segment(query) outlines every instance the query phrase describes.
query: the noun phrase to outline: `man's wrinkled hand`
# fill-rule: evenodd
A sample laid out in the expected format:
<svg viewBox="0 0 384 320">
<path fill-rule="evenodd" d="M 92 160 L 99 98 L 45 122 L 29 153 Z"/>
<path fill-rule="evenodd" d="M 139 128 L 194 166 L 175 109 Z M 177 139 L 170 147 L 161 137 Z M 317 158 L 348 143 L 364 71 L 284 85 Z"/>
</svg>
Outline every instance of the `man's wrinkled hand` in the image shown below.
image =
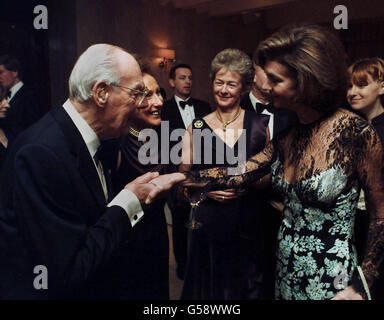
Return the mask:
<svg viewBox="0 0 384 320">
<path fill-rule="evenodd" d="M 145 174 L 141 176 L 140 176 L 125 186 L 125 189 L 127 189 L 134 193 L 140 202 L 140 203 L 144 204 L 149 194 L 155 187 L 153 184 L 149 183 L 152 180 L 159 176 L 159 172 L 149 172 Z"/>
<path fill-rule="evenodd" d="M 235 189 L 225 189 L 227 190 L 217 191 L 212 191 L 207 193 L 207 197 L 219 202 L 224 202 L 238 198 L 238 196 Z"/>
<path fill-rule="evenodd" d="M 159 198 L 165 195 L 167 191 L 169 191 L 170 190 L 172 186 L 185 180 L 186 178 L 184 174 L 177 172 L 176 173 L 161 175 L 154 179 L 150 181 L 150 183 L 154 188 L 155 189 L 151 190 L 145 202 L 147 205 L 153 202 L 155 198 Z"/>
</svg>

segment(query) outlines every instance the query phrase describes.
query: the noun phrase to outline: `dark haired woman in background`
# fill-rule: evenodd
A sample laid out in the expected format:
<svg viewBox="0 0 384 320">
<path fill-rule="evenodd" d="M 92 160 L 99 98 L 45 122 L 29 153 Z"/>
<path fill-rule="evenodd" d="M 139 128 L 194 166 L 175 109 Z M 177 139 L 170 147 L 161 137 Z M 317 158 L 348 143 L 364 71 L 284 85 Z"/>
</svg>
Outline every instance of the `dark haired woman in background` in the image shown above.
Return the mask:
<svg viewBox="0 0 384 320">
<path fill-rule="evenodd" d="M 125 264 L 117 264 L 124 268 L 120 270 L 112 270 L 116 275 L 116 281 L 120 281 L 119 274 L 131 275 L 123 279 L 130 279 L 125 283 L 120 283 L 121 293 L 115 299 L 165 300 L 169 299 L 169 249 L 167 227 L 164 211 L 165 200 L 158 200 L 144 210 L 144 217 L 135 227 L 130 238 L 124 245 L 126 249 L 124 253 L 114 258 L 120 261 L 125 261 Z M 116 190 L 120 190 L 126 183 L 147 172 L 155 172 L 166 173 L 167 167 L 162 165 L 159 160 L 158 164 L 143 164 L 140 160 L 139 150 L 144 144 L 139 138 L 140 131 L 144 129 L 155 129 L 161 124 L 161 111 L 163 100 L 159 86 L 156 80 L 149 72 L 142 59 L 137 57 L 143 72 L 143 78 L 148 94 L 145 100 L 131 117 L 130 128 L 130 134 L 121 137 L 119 143 L 121 154 L 117 172 L 114 175 L 113 183 Z M 156 156 L 160 157 L 160 149 Z"/>
<path fill-rule="evenodd" d="M 284 198 L 283 220 L 279 231 L 278 240 L 276 280 L 276 299 L 361 299 L 370 297 L 369 289 L 378 277 L 379 268 L 384 258 L 384 204 L 383 151 L 379 136 L 367 122 L 352 112 L 339 108 L 347 93 L 347 79 L 346 56 L 341 43 L 332 33 L 318 26 L 302 26 L 282 29 L 262 42 L 257 49 L 258 63 L 264 68 L 272 88 L 271 96 L 275 107 L 285 107 L 295 111 L 299 119 L 299 123 L 248 161 L 237 175 L 229 175 L 226 167 L 185 173 L 189 178 L 190 185 L 211 183 L 205 188 L 236 188 L 251 184 L 271 172 L 271 184 Z M 360 187 L 364 190 L 370 217 L 370 223 L 367 250 L 360 268 L 357 264 L 357 258 L 354 241 L 354 222 Z"/>
</svg>

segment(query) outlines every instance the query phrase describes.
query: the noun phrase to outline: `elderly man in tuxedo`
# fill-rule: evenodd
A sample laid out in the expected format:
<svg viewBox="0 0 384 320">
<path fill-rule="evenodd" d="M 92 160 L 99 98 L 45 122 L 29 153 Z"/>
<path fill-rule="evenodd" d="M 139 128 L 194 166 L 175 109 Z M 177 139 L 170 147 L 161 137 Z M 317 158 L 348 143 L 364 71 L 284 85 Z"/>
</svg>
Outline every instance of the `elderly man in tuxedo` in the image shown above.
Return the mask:
<svg viewBox="0 0 384 320">
<path fill-rule="evenodd" d="M 112 139 L 127 133 L 129 119 L 134 109 L 147 103 L 147 95 L 139 66 L 134 58 L 121 48 L 105 44 L 98 44 L 90 47 L 80 56 L 73 69 L 69 81 L 70 97 L 62 106 L 52 109 L 37 123 L 19 135 L 14 144 L 6 161 L 0 188 L 1 205 L 0 218 L 0 297 L 4 299 L 101 299 L 118 298 L 116 293 L 121 280 L 114 273 L 120 263 L 115 257 L 117 252 L 124 249 L 124 244 L 143 216 L 143 206 L 151 193 L 152 199 L 180 180 L 180 176 L 169 175 L 167 183 L 154 185 L 150 182 L 158 173 L 146 174 L 129 183 L 112 199 L 109 184 L 109 169 L 104 163 L 100 147 L 105 140 Z M 37 278 L 39 270 L 47 270 L 46 279 Z"/>
</svg>

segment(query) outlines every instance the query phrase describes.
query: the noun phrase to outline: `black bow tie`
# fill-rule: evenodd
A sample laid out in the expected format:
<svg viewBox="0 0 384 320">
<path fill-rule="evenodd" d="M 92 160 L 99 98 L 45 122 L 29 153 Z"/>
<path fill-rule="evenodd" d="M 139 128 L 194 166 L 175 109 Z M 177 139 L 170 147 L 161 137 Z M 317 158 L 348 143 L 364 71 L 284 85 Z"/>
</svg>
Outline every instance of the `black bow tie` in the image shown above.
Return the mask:
<svg viewBox="0 0 384 320">
<path fill-rule="evenodd" d="M 11 90 L 8 90 L 8 91 L 6 95 L 7 98 L 10 98 L 11 96 Z"/>
<path fill-rule="evenodd" d="M 256 113 L 260 114 L 265 110 L 269 111 L 270 113 L 271 111 L 269 105 L 267 105 L 257 102 L 256 105 Z"/>
<path fill-rule="evenodd" d="M 184 109 L 186 105 L 194 106 L 193 105 L 193 104 L 190 98 L 188 101 L 180 101 L 180 105 L 182 109 Z"/>
</svg>

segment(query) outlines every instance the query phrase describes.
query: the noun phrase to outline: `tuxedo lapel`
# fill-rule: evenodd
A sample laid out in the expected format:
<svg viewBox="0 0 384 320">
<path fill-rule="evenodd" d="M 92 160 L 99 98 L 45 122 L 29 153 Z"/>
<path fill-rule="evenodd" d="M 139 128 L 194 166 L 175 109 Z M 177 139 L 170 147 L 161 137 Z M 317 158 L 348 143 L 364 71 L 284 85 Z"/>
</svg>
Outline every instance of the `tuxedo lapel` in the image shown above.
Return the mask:
<svg viewBox="0 0 384 320">
<path fill-rule="evenodd" d="M 242 98 L 241 103 L 241 107 L 246 110 L 251 111 L 255 111 L 254 107 L 253 106 L 249 97 L 249 94 L 248 93 Z"/>
<path fill-rule="evenodd" d="M 169 116 L 172 124 L 174 128 L 185 128 L 183 120 L 180 112 L 176 101 L 174 97 L 171 100 L 172 106 L 170 110 L 171 112 Z M 174 110 L 174 112 L 171 111 Z"/>
<path fill-rule="evenodd" d="M 202 110 L 202 106 L 199 103 L 199 102 L 192 98 L 191 99 L 193 103 L 195 116 L 197 118 L 202 118 L 206 115 L 205 114 L 204 110 Z"/>
<path fill-rule="evenodd" d="M 70 151 L 76 159 L 79 172 L 83 178 L 89 190 L 100 207 L 104 209 L 106 205 L 105 197 L 99 177 L 96 168 L 85 143 L 80 133 L 69 116 L 66 112 L 63 107 L 52 109 L 52 114 L 62 131 L 67 141 Z"/>
<path fill-rule="evenodd" d="M 15 94 L 9 102 L 9 103 L 12 108 L 12 104 L 18 105 L 16 104 L 18 103 L 20 99 L 22 99 L 25 92 L 25 86 L 23 85 Z"/>
</svg>

